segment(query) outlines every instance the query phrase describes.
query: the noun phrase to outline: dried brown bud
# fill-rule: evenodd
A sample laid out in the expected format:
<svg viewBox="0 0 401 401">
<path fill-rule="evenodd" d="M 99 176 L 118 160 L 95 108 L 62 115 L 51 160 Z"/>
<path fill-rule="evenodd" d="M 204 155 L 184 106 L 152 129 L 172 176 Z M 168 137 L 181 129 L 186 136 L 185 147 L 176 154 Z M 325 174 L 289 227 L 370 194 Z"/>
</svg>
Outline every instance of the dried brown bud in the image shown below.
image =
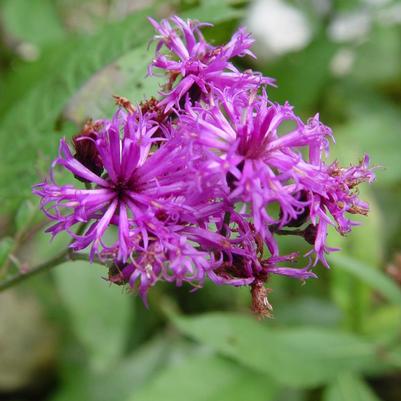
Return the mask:
<svg viewBox="0 0 401 401">
<path fill-rule="evenodd" d="M 119 106 L 124 108 L 128 113 L 133 114 L 135 111 L 135 109 L 131 102 L 126 98 L 121 96 L 116 95 L 112 95 L 115 100 L 115 104 Z"/>
<path fill-rule="evenodd" d="M 268 300 L 268 295 L 271 291 L 271 289 L 265 287 L 263 281 L 256 279 L 251 285 L 252 304 L 251 308 L 253 313 L 257 315 L 261 319 L 269 317 L 273 317 L 271 312 L 273 309 L 271 305 Z"/>
</svg>

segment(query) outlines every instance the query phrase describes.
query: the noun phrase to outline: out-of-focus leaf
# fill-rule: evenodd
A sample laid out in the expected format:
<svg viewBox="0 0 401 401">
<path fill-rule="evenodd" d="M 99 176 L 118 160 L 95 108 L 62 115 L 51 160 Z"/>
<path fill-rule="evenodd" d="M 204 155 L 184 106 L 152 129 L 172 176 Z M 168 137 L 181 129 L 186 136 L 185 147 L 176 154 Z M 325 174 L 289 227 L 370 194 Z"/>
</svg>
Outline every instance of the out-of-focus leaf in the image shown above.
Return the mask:
<svg viewBox="0 0 401 401">
<path fill-rule="evenodd" d="M 91 75 L 126 52 L 139 45 L 146 43 L 152 35 L 152 29 L 146 18 L 151 12 L 147 9 L 128 17 L 124 20 L 106 27 L 99 33 L 93 36 L 88 36 L 70 39 L 62 43 L 55 51 L 58 55 L 53 57 L 54 63 L 49 71 L 42 74 L 42 79 L 32 86 L 30 90 L 11 107 L 5 115 L 0 124 L 0 147 L 7 150 L 0 159 L 0 200 L 1 206 L 11 207 L 28 194 L 32 183 L 37 180 L 37 176 L 46 172 L 36 170 L 41 160 L 46 159 L 45 164 L 49 164 L 49 155 L 56 153 L 56 145 L 60 136 L 54 132 L 57 120 L 66 102 Z M 13 133 L 13 141 L 10 147 L 10 133 Z"/>
<path fill-rule="evenodd" d="M 360 0 L 334 0 L 334 9 L 337 11 L 346 11 L 353 10 L 357 9 L 360 5 Z"/>
<path fill-rule="evenodd" d="M 125 54 L 117 60 L 97 73 L 71 98 L 66 107 L 64 114 L 66 118 L 68 118 L 78 124 L 82 124 L 86 119 L 91 118 L 95 119 L 110 116 L 115 108 L 112 95 L 117 95 L 126 97 L 134 104 L 156 95 L 163 80 L 156 77 L 146 77 L 147 68 L 154 56 L 153 49 L 149 49 L 149 45 L 143 45 Z"/>
<path fill-rule="evenodd" d="M 7 260 L 9 255 L 13 248 L 14 244 L 14 239 L 9 237 L 5 237 L 0 240 L 0 269 Z"/>
<path fill-rule="evenodd" d="M 277 311 L 275 307 L 275 318 L 283 324 L 300 325 L 311 325 L 331 327 L 335 327 L 341 319 L 342 315 L 341 310 L 332 302 L 316 297 L 305 296 L 303 297 L 298 297 L 292 301 L 290 300 L 278 306 Z"/>
<path fill-rule="evenodd" d="M 369 40 L 365 41 L 356 51 L 356 61 L 353 67 L 351 77 L 360 81 L 365 85 L 374 85 L 383 84 L 401 78 L 400 72 L 401 70 L 401 33 L 399 26 L 393 25 L 391 26 L 379 25 L 369 34 Z"/>
<path fill-rule="evenodd" d="M 38 232 L 31 241 L 21 243 L 18 256 L 21 262 L 27 262 L 30 267 L 43 263 L 59 254 L 60 250 L 67 248 L 71 239 L 67 233 L 62 232 L 53 239 L 45 232 L 45 228 L 44 228 Z"/>
<path fill-rule="evenodd" d="M 301 389 L 284 388 L 275 399 L 274 401 L 307 401 L 308 393 Z"/>
<path fill-rule="evenodd" d="M 271 65 L 263 66 L 259 66 L 264 74 L 275 78 L 278 85 L 278 89 L 270 89 L 270 95 L 273 100 L 281 102 L 288 101 L 296 106 L 296 110 L 304 112 L 308 110 L 317 100 L 320 95 L 324 85 L 330 77 L 329 72 L 329 62 L 336 49 L 336 45 L 330 42 L 322 34 L 318 39 L 313 42 L 304 50 L 298 53 L 285 56 L 277 62 Z"/>
<path fill-rule="evenodd" d="M 2 393 L 12 393 L 39 381 L 38 378 L 41 371 L 47 371 L 54 366 L 57 350 L 57 340 L 55 331 L 46 318 L 44 312 L 36 298 L 27 293 L 19 292 L 11 289 L 0 294 L 0 350 L 0 388 Z"/>
<path fill-rule="evenodd" d="M 375 170 L 377 177 L 374 187 L 397 183 L 401 180 L 401 170 L 399 167 L 399 146 L 401 139 L 401 119 L 398 111 L 390 108 L 384 102 L 379 109 L 377 103 L 374 109 L 362 109 L 360 114 L 356 115 L 351 121 L 342 127 L 338 127 L 335 131 L 338 141 L 344 142 L 350 148 L 354 148 L 359 149 L 360 154 L 367 153 L 370 157 L 373 164 L 381 167 Z M 339 157 L 345 161 L 343 157 Z"/>
<path fill-rule="evenodd" d="M 302 388 L 318 385 L 329 382 L 342 372 L 349 371 L 364 371 L 369 369 L 375 360 L 375 350 L 373 346 L 361 338 L 340 331 L 309 328 L 285 329 L 272 329 L 251 318 L 232 314 L 219 314 L 215 313 L 193 318 L 178 317 L 174 315 L 173 320 L 179 329 L 191 337 L 216 349 L 223 354 L 229 356 L 244 365 L 269 375 L 279 382 L 290 386 Z"/>
<path fill-rule="evenodd" d="M 380 187 L 375 191 L 375 195 L 378 201 L 385 225 L 386 229 L 382 232 L 382 240 L 385 245 L 384 250 L 391 256 L 401 249 L 401 209 L 399 206 L 401 203 L 401 187 Z"/>
<path fill-rule="evenodd" d="M 340 376 L 326 389 L 324 397 L 324 401 L 380 401 L 379 399 L 362 379 L 357 376 L 353 375 L 345 374 Z"/>
<path fill-rule="evenodd" d="M 173 367 L 168 367 L 150 382 L 137 394 L 127 399 L 131 401 L 153 401 L 157 400 L 172 401 L 241 401 L 245 400 L 266 401 L 272 400 L 278 386 L 267 377 L 212 355 L 206 355 L 190 358 Z"/>
<path fill-rule="evenodd" d="M 391 279 L 382 272 L 364 263 L 343 254 L 339 253 L 330 255 L 329 260 L 334 264 L 335 268 L 342 269 L 355 276 L 360 280 L 378 291 L 386 299 L 394 304 L 401 305 L 401 290 L 392 279 Z"/>
<path fill-rule="evenodd" d="M 218 23 L 237 18 L 241 17 L 244 13 L 240 10 L 232 7 L 230 4 L 235 2 L 231 1 L 221 1 L 217 2 L 213 0 L 202 0 L 200 6 L 191 9 L 182 13 L 182 17 L 194 19 L 204 22 Z"/>
<path fill-rule="evenodd" d="M 133 306 L 129 295 L 124 293 L 120 287 L 111 285 L 101 278 L 106 273 L 103 267 L 80 261 L 66 263 L 57 267 L 53 272 L 62 300 L 70 315 L 72 328 L 76 335 L 88 351 L 93 367 L 98 370 L 104 370 L 121 358 L 127 339 L 128 326 L 131 320 Z"/>
<path fill-rule="evenodd" d="M 381 213 L 369 188 L 362 186 L 359 194 L 360 198 L 369 203 L 370 211 L 369 216 L 352 216 L 352 220 L 361 222 L 361 227 L 355 227 L 351 233 L 345 237 L 339 235 L 337 231 L 331 230 L 328 239 L 331 246 L 340 248 L 340 253 L 351 257 L 362 262 L 368 263 L 367 268 L 371 268 L 378 269 L 382 261 L 383 254 L 382 227 Z M 365 283 L 354 276 L 348 274 L 343 270 L 334 268 L 331 273 L 331 289 L 334 299 L 344 312 L 344 316 L 347 327 L 355 331 L 361 331 L 364 321 L 371 313 L 371 305 L 373 300 L 372 293 L 372 288 Z M 344 148 L 340 146 L 340 151 Z M 354 160 L 351 156 L 349 160 Z"/>
<path fill-rule="evenodd" d="M 41 212 L 39 210 L 39 202 L 34 202 L 30 200 L 25 200 L 18 209 L 15 218 L 15 227 L 17 235 L 20 235 L 27 230 L 28 230 L 35 220 L 43 219 Z"/>
<path fill-rule="evenodd" d="M 164 338 L 158 338 L 143 346 L 133 354 L 123 359 L 105 372 L 97 373 L 86 371 L 83 372 L 75 369 L 70 373 L 60 389 L 52 399 L 52 401 L 68 401 L 81 399 L 87 401 L 122 401 L 140 390 L 142 386 L 150 380 L 154 375 L 157 372 L 165 366 L 167 358 L 171 351 L 171 344 Z"/>
<path fill-rule="evenodd" d="M 2 21 L 5 31 L 12 39 L 30 43 L 36 45 L 40 46 L 57 41 L 63 38 L 65 34 L 62 24 L 57 14 L 54 1 L 50 0 L 4 0 L 1 5 Z"/>
<path fill-rule="evenodd" d="M 381 307 L 377 310 L 372 312 L 370 316 L 366 319 L 364 327 L 364 333 L 369 336 L 373 338 L 378 339 L 389 343 L 394 340 L 398 342 L 398 338 L 401 331 L 401 307 L 398 305 L 387 305 Z"/>
</svg>

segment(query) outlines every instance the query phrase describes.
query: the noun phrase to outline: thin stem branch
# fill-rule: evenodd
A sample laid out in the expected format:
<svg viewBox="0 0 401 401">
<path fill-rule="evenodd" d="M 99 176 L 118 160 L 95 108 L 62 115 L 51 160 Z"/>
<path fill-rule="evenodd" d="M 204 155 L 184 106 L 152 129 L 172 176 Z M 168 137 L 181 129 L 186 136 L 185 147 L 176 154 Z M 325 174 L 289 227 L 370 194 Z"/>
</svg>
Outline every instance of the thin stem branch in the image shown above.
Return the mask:
<svg viewBox="0 0 401 401">
<path fill-rule="evenodd" d="M 53 258 L 45 262 L 34 267 L 28 271 L 23 273 L 19 273 L 7 279 L 0 282 L 0 292 L 1 292 L 19 283 L 40 273 L 46 272 L 55 267 L 65 262 L 72 261 L 82 260 L 83 261 L 89 261 L 89 255 L 71 252 L 69 248 L 60 253 Z M 107 263 L 99 259 L 100 258 L 94 257 L 94 263 L 104 265 Z"/>
<path fill-rule="evenodd" d="M 26 272 L 21 272 L 0 282 L 0 292 L 5 290 L 27 279 L 40 273 L 45 272 L 56 266 L 68 261 L 73 261 L 78 260 L 89 261 L 89 255 L 72 252 L 72 248 L 68 247 L 53 258 L 34 267 Z M 81 223 L 77 230 L 76 235 L 82 235 L 85 230 L 87 223 Z M 106 265 L 106 262 L 101 260 L 96 256 L 93 261 L 98 264 Z M 75 241 L 73 239 L 70 244 Z"/>
<path fill-rule="evenodd" d="M 7 279 L 0 282 L 0 292 L 21 282 L 42 272 L 48 271 L 53 267 L 58 265 L 66 261 L 70 260 L 70 256 L 68 250 L 66 250 L 61 253 L 48 261 L 41 264 L 35 267 L 24 273 L 19 273 Z"/>
</svg>

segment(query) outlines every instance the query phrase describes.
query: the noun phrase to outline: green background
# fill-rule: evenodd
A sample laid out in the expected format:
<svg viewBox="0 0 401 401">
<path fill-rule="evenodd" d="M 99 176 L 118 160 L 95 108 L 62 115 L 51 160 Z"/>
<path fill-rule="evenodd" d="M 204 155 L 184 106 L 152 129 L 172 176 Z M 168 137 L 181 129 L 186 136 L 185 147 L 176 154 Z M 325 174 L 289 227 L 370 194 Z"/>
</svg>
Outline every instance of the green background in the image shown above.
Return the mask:
<svg viewBox="0 0 401 401">
<path fill-rule="evenodd" d="M 366 151 L 376 168 L 377 182 L 361 189 L 361 196 L 371 204 L 371 215 L 345 239 L 330 233 L 329 244 L 343 249 L 330 257 L 331 271 L 316 267 L 319 278 L 303 285 L 285 278 L 272 278 L 270 301 L 274 307 L 274 318 L 259 322 L 249 311 L 249 290 L 208 285 L 192 294 L 188 289 L 161 284 L 150 292 L 150 310 L 123 288 L 109 285 L 102 277 L 108 275 L 103 267 L 82 262 L 69 262 L 0 294 L 0 400 L 99 401 L 243 401 L 399 401 L 401 397 L 401 28 L 400 1 L 335 0 L 325 13 L 318 12 L 317 1 L 287 1 L 305 16 L 311 29 L 311 39 L 302 49 L 274 57 L 265 52 L 262 41 L 257 40 L 257 60 L 238 60 L 241 68 L 253 68 L 277 79 L 278 88 L 270 91 L 271 98 L 281 102 L 288 100 L 304 119 L 320 111 L 321 120 L 333 128 L 336 139 L 330 158 L 355 164 Z M 46 174 L 61 136 L 71 137 L 88 117 L 110 116 L 113 110 L 113 94 L 123 95 L 136 102 L 157 93 L 158 80 L 145 80 L 146 67 L 154 53 L 146 48 L 153 32 L 145 16 L 162 17 L 173 13 L 215 23 L 204 34 L 214 44 L 224 43 L 246 18 L 251 6 L 247 1 L 182 0 L 163 2 L 116 0 L 2 0 L 0 10 L 0 280 L 50 259 L 68 242 L 63 236 L 50 243 L 43 231 L 46 222 L 38 211 L 38 202 L 30 193 L 30 187 Z M 350 14 L 369 15 L 369 30 L 361 37 L 341 42 L 332 40 L 329 27 L 337 17 Z M 352 60 L 344 72 L 335 71 L 335 60 L 345 54 Z M 286 237 L 281 244 L 283 255 L 301 246 Z"/>
</svg>

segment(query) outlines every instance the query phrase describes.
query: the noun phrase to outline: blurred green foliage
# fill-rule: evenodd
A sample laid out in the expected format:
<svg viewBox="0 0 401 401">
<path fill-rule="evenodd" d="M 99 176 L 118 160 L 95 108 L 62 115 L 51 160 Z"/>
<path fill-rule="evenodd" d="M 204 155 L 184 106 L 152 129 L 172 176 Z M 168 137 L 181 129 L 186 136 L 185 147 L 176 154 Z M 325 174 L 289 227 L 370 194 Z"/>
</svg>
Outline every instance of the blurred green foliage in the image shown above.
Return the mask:
<svg viewBox="0 0 401 401">
<path fill-rule="evenodd" d="M 29 331 L 19 324 L 20 304 L 0 296 L 0 324 L 15 328 L 12 336 L 22 348 L 17 357 L 24 376 L 15 386 L 4 384 L 10 369 L 8 360 L 0 363 L 0 399 L 15 400 L 156 401 L 160 400 L 231 401 L 251 399 L 257 401 L 397 401 L 401 399 L 401 163 L 401 24 L 392 15 L 400 11 L 400 1 L 375 2 L 362 0 L 325 2 L 297 0 L 287 1 L 307 15 L 313 30 L 313 38 L 303 49 L 272 59 L 259 47 L 259 60 L 238 60 L 243 68 L 253 68 L 277 79 L 278 87 L 269 93 L 277 101 L 289 100 L 305 118 L 319 111 L 323 120 L 333 127 L 336 140 L 331 156 L 348 165 L 367 151 L 377 168 L 377 182 L 362 192 L 373 210 L 351 236 L 339 239 L 330 233 L 331 244 L 343 249 L 330 257 L 331 271 L 317 268 L 320 279 L 303 286 L 284 278 L 271 279 L 274 319 L 259 322 L 248 312 L 249 290 L 209 286 L 194 293 L 162 284 L 150 293 L 150 310 L 121 287 L 112 287 L 101 277 L 107 273 L 99 266 L 81 262 L 67 263 L 10 291 L 19 299 L 36 299 L 34 307 L 47 318 L 32 322 Z M 136 102 L 157 93 L 157 83 L 144 79 L 153 52 L 146 49 L 153 32 L 145 16 L 159 17 L 174 13 L 216 23 L 204 33 L 214 43 L 224 42 L 244 19 L 250 7 L 246 0 L 174 0 L 167 2 L 116 0 L 3 0 L 0 4 L 0 148 L 0 279 L 49 259 L 67 243 L 64 237 L 49 244 L 36 200 L 30 194 L 30 186 L 44 177 L 61 136 L 71 137 L 87 118 L 112 115 L 114 94 L 123 95 Z M 365 36 L 344 41 L 332 40 L 328 27 L 342 13 L 369 13 L 369 28 Z M 35 350 L 42 349 L 31 338 L 47 338 L 49 332 L 56 333 L 58 347 L 44 366 Z M 9 347 L 10 334 L 0 329 L 0 347 Z M 292 250 L 294 242 L 286 237 L 281 246 Z M 329 3 L 325 12 L 317 12 L 319 3 Z"/>
</svg>

